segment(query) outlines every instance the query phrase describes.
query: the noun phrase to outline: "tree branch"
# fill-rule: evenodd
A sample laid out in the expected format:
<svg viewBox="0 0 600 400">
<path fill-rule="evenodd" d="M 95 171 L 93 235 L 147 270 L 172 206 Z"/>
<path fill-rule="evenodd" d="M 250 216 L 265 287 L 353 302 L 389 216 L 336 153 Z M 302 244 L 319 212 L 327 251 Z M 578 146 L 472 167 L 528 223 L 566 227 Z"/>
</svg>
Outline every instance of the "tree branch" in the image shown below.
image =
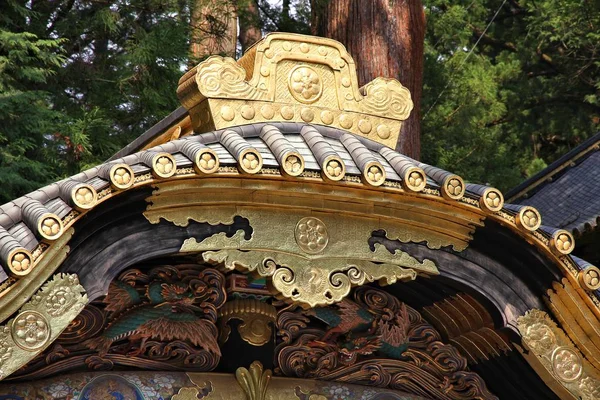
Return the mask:
<svg viewBox="0 0 600 400">
<path fill-rule="evenodd" d="M 517 50 L 516 46 L 510 42 L 505 42 L 494 38 L 486 34 L 484 34 L 482 30 L 473 26 L 472 25 L 472 30 L 474 34 L 476 40 L 481 36 L 481 42 L 513 52 L 516 52 Z"/>
</svg>

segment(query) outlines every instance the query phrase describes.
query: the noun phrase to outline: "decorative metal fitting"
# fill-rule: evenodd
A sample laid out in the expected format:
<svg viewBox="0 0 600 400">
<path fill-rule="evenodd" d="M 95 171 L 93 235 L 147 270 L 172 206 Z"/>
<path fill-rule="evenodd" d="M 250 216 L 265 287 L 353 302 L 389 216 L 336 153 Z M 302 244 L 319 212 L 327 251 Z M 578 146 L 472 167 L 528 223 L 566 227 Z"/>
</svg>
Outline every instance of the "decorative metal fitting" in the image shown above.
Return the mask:
<svg viewBox="0 0 600 400">
<path fill-rule="evenodd" d="M 480 199 L 479 203 L 481 208 L 490 212 L 494 212 L 494 213 L 499 211 L 503 208 L 504 204 L 504 199 L 502 193 L 498 189 L 494 188 L 487 188 L 484 192 Z"/>
<path fill-rule="evenodd" d="M 152 171 L 153 175 L 157 178 L 168 178 L 174 175 L 176 171 L 176 162 L 174 158 L 171 154 L 164 152 L 155 155 L 152 159 Z"/>
<path fill-rule="evenodd" d="M 261 169 L 263 165 L 263 160 L 261 155 L 257 151 L 252 148 L 247 148 L 241 152 L 238 163 L 238 165 L 242 172 L 250 174 L 254 174 L 258 173 Z"/>
<path fill-rule="evenodd" d="M 441 186 L 441 193 L 443 197 L 452 200 L 457 200 L 461 199 L 464 195 L 466 188 L 464 181 L 460 176 L 451 174 L 446 177 L 443 182 Z"/>
<path fill-rule="evenodd" d="M 24 276 L 30 273 L 32 269 L 33 265 L 33 258 L 31 253 L 27 249 L 23 248 L 15 248 L 9 253 L 8 258 L 8 266 L 11 273 L 18 276 Z"/>
<path fill-rule="evenodd" d="M 11 330 L 12 337 L 15 343 L 21 348 L 28 351 L 34 351 L 44 346 L 48 341 L 50 337 L 50 324 L 46 318 L 40 313 L 36 311 L 27 310 L 19 313 L 12 323 Z"/>
<path fill-rule="evenodd" d="M 272 329 L 271 324 L 274 324 L 277 316 L 277 312 L 274 306 L 255 299 L 235 299 L 228 302 L 219 310 L 220 328 L 220 332 L 219 343 L 226 343 L 231 332 L 231 328 L 228 324 L 230 320 L 235 319 L 243 321 L 237 329 L 242 339 L 251 345 L 261 347 L 270 341 L 272 337 Z"/>
<path fill-rule="evenodd" d="M 241 367 L 236 370 L 236 378 L 244 393 L 247 400 L 265 400 L 268 385 L 272 376 L 271 370 L 263 370 L 262 364 L 258 361 L 254 361 L 250 366 L 249 370 L 245 368 Z"/>
<path fill-rule="evenodd" d="M 515 217 L 515 220 L 517 224 L 530 231 L 534 231 L 538 229 L 541 225 L 541 216 L 539 212 L 535 207 L 526 206 L 521 208 Z"/>
<path fill-rule="evenodd" d="M 600 289 L 600 269 L 593 265 L 589 265 L 588 267 L 578 273 L 578 278 L 580 283 L 583 288 L 589 291 L 592 291 Z"/>
<path fill-rule="evenodd" d="M 94 207 L 97 202 L 98 198 L 97 192 L 91 185 L 82 183 L 78 184 L 71 189 L 71 199 L 76 208 L 80 210 L 88 210 Z"/>
<path fill-rule="evenodd" d="M 322 171 L 325 178 L 334 181 L 340 181 L 344 177 L 346 172 L 344 163 L 342 159 L 338 156 L 328 156 L 323 163 Z"/>
<path fill-rule="evenodd" d="M 316 254 L 322 252 L 328 244 L 329 236 L 325 224 L 320 219 L 313 217 L 304 217 L 297 224 L 294 233 L 296 242 L 301 249 L 307 253 L 312 254 Z"/>
<path fill-rule="evenodd" d="M 365 181 L 369 184 L 373 186 L 378 186 L 382 185 L 385 181 L 386 177 L 386 173 L 384 168 L 379 162 L 371 161 L 373 162 L 368 162 L 365 166 L 363 173 L 363 177 Z"/>
<path fill-rule="evenodd" d="M 38 221 L 37 226 L 38 233 L 42 236 L 41 237 L 47 240 L 55 240 L 61 236 L 64 228 L 61 219 L 56 215 L 52 213 L 46 213 L 41 216 Z"/>
<path fill-rule="evenodd" d="M 558 230 L 554 232 L 550 241 L 550 245 L 553 252 L 558 255 L 565 255 L 570 254 L 573 250 L 575 246 L 575 241 L 573 235 L 569 232 L 565 230 Z"/>
<path fill-rule="evenodd" d="M 111 167 L 109 174 L 109 178 L 111 183 L 112 188 L 116 190 L 122 190 L 127 189 L 133 185 L 134 181 L 134 173 L 130 166 L 124 163 L 120 163 L 122 164 L 117 164 Z"/>
<path fill-rule="evenodd" d="M 217 171 L 220 165 L 218 156 L 217 156 L 216 152 L 209 148 L 205 148 L 200 151 L 199 150 L 195 156 L 194 163 L 194 168 L 197 173 L 202 174 L 211 174 Z"/>
<path fill-rule="evenodd" d="M 283 172 L 290 176 L 299 176 L 304 171 L 305 165 L 304 158 L 298 152 L 292 151 L 294 152 L 289 152 L 285 154 L 282 158 L 282 165 L 281 165 Z"/>
<path fill-rule="evenodd" d="M 406 172 L 403 178 L 404 188 L 411 191 L 416 192 L 421 192 L 425 187 L 427 183 L 427 178 L 425 172 L 421 168 L 415 167 L 410 167 Z"/>
</svg>

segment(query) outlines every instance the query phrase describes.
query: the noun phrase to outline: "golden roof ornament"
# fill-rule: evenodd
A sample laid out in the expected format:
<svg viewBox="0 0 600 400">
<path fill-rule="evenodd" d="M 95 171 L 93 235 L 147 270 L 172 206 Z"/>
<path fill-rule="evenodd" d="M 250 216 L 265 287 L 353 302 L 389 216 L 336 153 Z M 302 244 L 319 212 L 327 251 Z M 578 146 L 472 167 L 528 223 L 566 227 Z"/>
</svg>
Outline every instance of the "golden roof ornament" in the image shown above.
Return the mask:
<svg viewBox="0 0 600 400">
<path fill-rule="evenodd" d="M 274 33 L 266 36 L 252 47 L 237 61 L 229 57 L 212 56 L 189 71 L 180 79 L 177 93 L 181 103 L 188 109 L 196 134 L 250 123 L 284 121 L 311 123 L 339 128 L 394 148 L 397 142 L 402 122 L 408 118 L 413 107 L 409 90 L 395 79 L 377 78 L 359 89 L 354 61 L 340 42 L 330 39 L 287 33 Z"/>
</svg>

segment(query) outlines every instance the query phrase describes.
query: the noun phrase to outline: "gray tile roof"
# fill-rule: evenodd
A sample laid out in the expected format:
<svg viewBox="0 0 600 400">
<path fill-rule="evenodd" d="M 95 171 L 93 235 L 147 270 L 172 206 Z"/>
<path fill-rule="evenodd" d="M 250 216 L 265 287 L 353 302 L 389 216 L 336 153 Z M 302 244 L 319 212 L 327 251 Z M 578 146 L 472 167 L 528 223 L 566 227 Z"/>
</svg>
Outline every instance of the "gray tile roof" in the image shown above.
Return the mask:
<svg viewBox="0 0 600 400">
<path fill-rule="evenodd" d="M 428 196 L 440 196 L 449 201 L 457 201 L 475 207 L 489 215 L 495 215 L 513 223 L 520 229 L 533 235 L 559 256 L 570 254 L 573 240 L 568 233 L 544 225 L 540 227 L 541 218 L 537 211 L 525 205 L 505 204 L 501 193 L 496 189 L 484 185 L 465 184 L 459 176 L 432 166 L 418 162 L 383 145 L 330 127 L 300 123 L 258 123 L 190 136 L 116 159 L 21 197 L 0 207 L 0 282 L 7 280 L 9 271 L 14 275 L 25 275 L 34 262 L 32 254 L 42 242 L 51 242 L 57 238 L 56 230 L 63 231 L 62 219 L 67 219 L 73 208 L 83 212 L 94 206 L 98 201 L 80 201 L 86 196 L 100 196 L 105 189 L 124 190 L 131 186 L 136 179 L 146 180 L 145 175 L 150 174 L 163 178 L 171 177 L 177 168 L 194 168 L 197 173 L 207 173 L 208 164 L 201 168 L 201 158 L 208 152 L 216 157 L 217 165 L 253 174 L 264 168 L 294 176 L 300 161 L 305 172 L 330 181 L 344 179 L 374 187 L 386 185 L 417 194 L 425 191 Z M 118 175 L 131 177 L 126 184 L 119 183 Z M 168 170 L 156 164 L 171 159 Z M 245 156 L 250 153 L 254 154 L 250 164 Z M 585 268 L 574 262 L 575 266 Z"/>
<path fill-rule="evenodd" d="M 546 177 L 544 181 L 529 189 L 529 193 L 513 200 L 517 203 L 537 208 L 543 216 L 545 224 L 567 230 L 579 235 L 585 231 L 594 229 L 600 224 L 600 152 L 597 148 L 600 141 L 600 134 L 595 136 L 591 149 L 589 143 L 572 155 L 574 156 L 586 150 L 586 154 L 575 161 L 570 163 L 569 159 L 562 160 L 562 169 L 553 175 L 550 171 L 542 171 Z"/>
</svg>

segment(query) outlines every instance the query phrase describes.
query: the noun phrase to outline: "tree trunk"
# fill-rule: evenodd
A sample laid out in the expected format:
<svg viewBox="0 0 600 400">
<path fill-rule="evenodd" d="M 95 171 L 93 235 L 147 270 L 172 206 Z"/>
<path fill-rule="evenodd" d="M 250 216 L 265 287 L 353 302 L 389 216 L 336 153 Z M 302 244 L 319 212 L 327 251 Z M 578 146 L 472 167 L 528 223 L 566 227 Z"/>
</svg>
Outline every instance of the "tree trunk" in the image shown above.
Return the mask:
<svg viewBox="0 0 600 400">
<path fill-rule="evenodd" d="M 312 30 L 314 34 L 335 39 L 344 44 L 356 62 L 359 84 L 362 86 L 377 77 L 388 77 L 397 79 L 410 90 L 415 108 L 408 119 L 403 123 L 396 149 L 400 152 L 418 160 L 420 153 L 420 106 L 423 78 L 423 61 L 425 25 L 425 16 L 421 0 L 312 0 Z"/>
<path fill-rule="evenodd" d="M 259 13 L 258 7 L 256 1 L 258 0 L 243 0 L 238 2 L 238 13 L 240 30 L 239 37 L 242 48 L 242 52 L 245 52 L 251 45 L 260 40 L 262 36 L 260 28 Z"/>
<path fill-rule="evenodd" d="M 237 16 L 235 10 L 235 4 L 229 0 L 194 0 L 193 2 L 190 22 L 191 28 L 190 59 L 189 64 L 193 66 L 207 57 L 214 54 L 218 54 L 224 56 L 235 57 L 237 40 Z"/>
</svg>

